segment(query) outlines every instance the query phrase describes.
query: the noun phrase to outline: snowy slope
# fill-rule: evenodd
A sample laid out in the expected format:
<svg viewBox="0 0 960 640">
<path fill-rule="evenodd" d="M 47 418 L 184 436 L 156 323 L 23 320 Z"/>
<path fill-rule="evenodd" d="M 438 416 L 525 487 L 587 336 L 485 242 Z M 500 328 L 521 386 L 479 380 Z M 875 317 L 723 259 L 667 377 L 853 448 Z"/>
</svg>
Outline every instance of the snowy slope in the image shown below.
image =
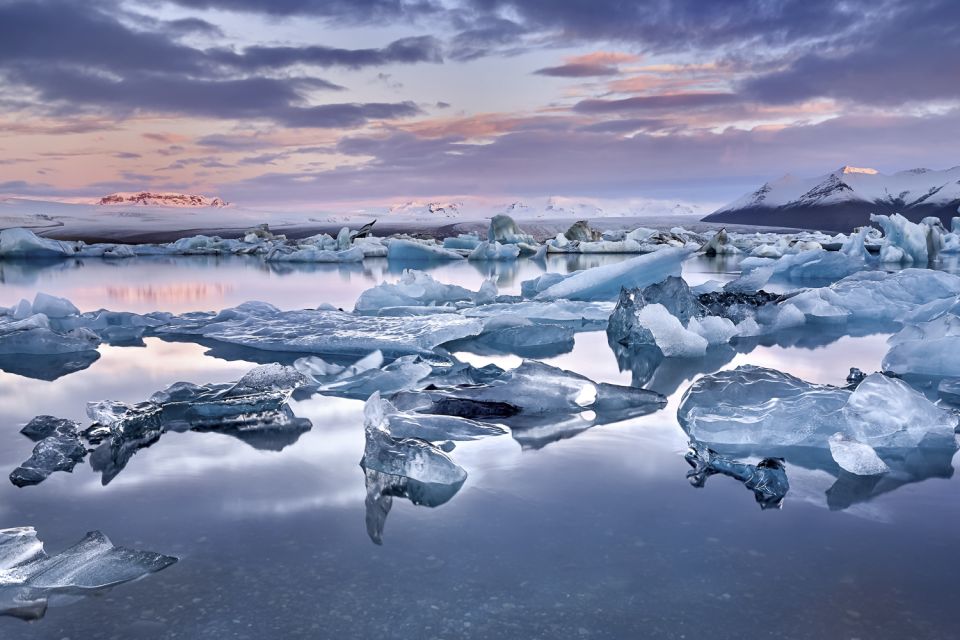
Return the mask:
<svg viewBox="0 0 960 640">
<path fill-rule="evenodd" d="M 915 221 L 927 216 L 938 216 L 948 225 L 960 206 L 960 166 L 945 170 L 914 169 L 887 175 L 871 169 L 846 166 L 818 178 L 804 179 L 788 175 L 767 184 L 709 215 L 703 220 L 715 222 L 731 222 L 811 227 L 838 230 L 845 230 L 868 223 L 870 213 L 888 214 L 898 212 Z"/>
<path fill-rule="evenodd" d="M 118 192 L 100 198 L 95 204 L 107 206 L 128 205 L 153 206 L 160 206 L 180 208 L 189 207 L 206 207 L 221 208 L 230 205 L 219 197 L 209 197 L 201 195 L 164 192 Z"/>
</svg>

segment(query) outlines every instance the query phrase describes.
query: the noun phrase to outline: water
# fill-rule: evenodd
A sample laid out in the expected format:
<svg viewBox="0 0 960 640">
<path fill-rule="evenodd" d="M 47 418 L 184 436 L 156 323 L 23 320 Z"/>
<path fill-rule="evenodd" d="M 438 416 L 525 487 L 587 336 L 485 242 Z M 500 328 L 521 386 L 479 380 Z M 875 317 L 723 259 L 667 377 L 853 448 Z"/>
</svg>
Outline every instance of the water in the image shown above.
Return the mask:
<svg viewBox="0 0 960 640">
<path fill-rule="evenodd" d="M 118 544 L 179 556 L 179 564 L 139 582 L 66 606 L 54 607 L 37 623 L 0 617 L 0 639 L 84 638 L 624 638 L 628 637 L 949 638 L 960 636 L 954 602 L 955 542 L 960 516 L 955 478 L 932 478 L 874 495 L 864 489 L 846 509 L 829 508 L 826 492 L 834 477 L 787 461 L 791 490 L 781 511 L 761 511 L 748 490 L 734 480 L 715 476 L 700 490 L 687 484 L 686 440 L 674 417 L 682 392 L 707 366 L 672 368 L 654 382 L 671 397 L 667 409 L 643 418 L 589 429 L 569 438 L 526 449 L 507 436 L 460 444 L 452 455 L 471 475 L 450 502 L 432 509 L 395 498 L 379 547 L 365 533 L 362 402 L 316 397 L 292 404 L 296 415 L 312 419 L 314 428 L 281 452 L 259 450 L 223 434 L 167 433 L 156 445 L 138 451 L 124 471 L 105 487 L 87 464 L 26 489 L 0 481 L 0 527 L 35 525 L 50 551 L 62 549 L 97 528 Z M 180 258 L 118 262 L 87 260 L 42 267 L 0 264 L 0 306 L 41 291 L 69 297 L 82 309 L 210 311 L 257 298 L 289 309 L 329 302 L 348 309 L 361 291 L 392 275 L 385 261 L 368 261 L 362 267 L 269 269 L 255 258 Z M 253 362 L 212 358 L 202 346 L 147 338 L 144 347 L 101 347 L 101 357 L 87 368 L 48 382 L 0 372 L 0 469 L 11 470 L 30 455 L 33 444 L 18 433 L 20 425 L 41 412 L 82 421 L 87 400 L 113 399 L 135 403 L 175 381 L 222 382 L 238 379 Z M 876 371 L 885 350 L 885 335 L 868 335 L 811 347 L 759 347 L 711 365 L 726 368 L 748 363 L 773 367 L 812 381 L 841 384 L 850 366 Z M 630 384 L 601 332 L 578 334 L 574 350 L 547 361 L 601 381 Z M 507 294 L 542 270 L 528 260 L 492 273 L 461 262 L 431 271 L 436 278 L 476 289 L 491 274 Z M 702 259 L 685 265 L 689 282 L 731 278 L 736 263 Z M 567 271 L 621 258 L 551 259 L 550 270 Z M 519 358 L 458 355 L 477 364 L 517 365 Z M 812 335 L 798 345 L 825 342 Z"/>
</svg>

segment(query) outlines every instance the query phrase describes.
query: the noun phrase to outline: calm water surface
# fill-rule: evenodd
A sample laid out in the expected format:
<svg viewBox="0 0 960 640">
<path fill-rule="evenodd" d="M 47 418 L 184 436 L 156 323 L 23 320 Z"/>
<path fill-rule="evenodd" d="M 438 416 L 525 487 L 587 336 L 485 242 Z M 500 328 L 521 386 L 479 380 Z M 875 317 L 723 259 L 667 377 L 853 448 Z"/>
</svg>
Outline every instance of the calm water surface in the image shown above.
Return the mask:
<svg viewBox="0 0 960 640">
<path fill-rule="evenodd" d="M 30 623 L 0 617 L 1 639 L 209 638 L 957 638 L 960 619 L 955 602 L 960 505 L 952 466 L 918 470 L 916 483 L 871 488 L 845 482 L 813 459 L 786 460 L 791 489 L 781 511 L 761 511 L 750 492 L 730 478 L 714 477 L 700 490 L 686 482 L 685 438 L 676 421 L 676 408 L 691 380 L 702 373 L 749 363 L 773 367 L 812 381 L 841 384 L 852 365 L 869 372 L 879 369 L 887 335 L 833 338 L 811 334 L 780 342 L 804 346 L 747 346 L 699 363 L 664 367 L 649 385 L 671 397 L 667 409 L 643 418 L 589 429 L 567 438 L 525 447 L 509 436 L 459 444 L 451 456 L 470 473 L 465 485 L 448 503 L 432 509 L 395 498 L 380 547 L 372 543 L 365 530 L 362 402 L 316 396 L 292 404 L 296 415 L 311 419 L 314 428 L 282 451 L 263 451 L 223 434 L 171 433 L 134 456 L 124 471 L 106 487 L 86 463 L 28 489 L 0 481 L 0 527 L 35 525 L 50 552 L 60 550 L 97 528 L 118 544 L 177 555 L 180 563 L 138 582 L 68 606 L 52 607 L 42 620 Z M 0 306 L 42 291 L 71 298 L 82 310 L 216 310 L 255 298 L 286 308 L 313 307 L 325 301 L 349 309 L 361 291 L 395 275 L 383 260 L 347 267 L 266 268 L 257 258 L 179 258 L 109 262 L 92 259 L 46 266 L 0 263 Z M 220 382 L 238 379 L 254 362 L 213 358 L 202 346 L 147 338 L 144 347 L 101 347 L 101 357 L 87 368 L 49 382 L 0 371 L 0 467 L 5 473 L 29 457 L 33 444 L 17 432 L 23 423 L 41 412 L 82 421 L 87 401 L 106 399 L 138 402 L 175 381 Z M 630 363 L 619 363 L 601 332 L 578 334 L 574 350 L 546 361 L 600 381 L 631 384 Z M 439 280 L 475 288 L 492 275 L 504 293 L 519 293 L 520 282 L 544 271 L 529 260 L 513 265 L 448 264 L 430 271 Z M 687 263 L 685 275 L 690 283 L 732 278 L 736 263 L 702 260 Z M 610 257 L 550 260 L 548 269 L 562 272 L 621 259 Z M 458 354 L 469 362 L 516 366 L 520 358 Z"/>
</svg>

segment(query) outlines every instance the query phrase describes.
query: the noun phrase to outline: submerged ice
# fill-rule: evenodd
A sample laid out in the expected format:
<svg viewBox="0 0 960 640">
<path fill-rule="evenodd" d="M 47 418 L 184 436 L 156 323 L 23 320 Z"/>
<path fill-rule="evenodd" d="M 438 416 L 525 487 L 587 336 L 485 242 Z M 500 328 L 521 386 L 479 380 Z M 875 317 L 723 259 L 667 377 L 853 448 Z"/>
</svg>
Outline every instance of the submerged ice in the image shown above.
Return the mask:
<svg viewBox="0 0 960 640">
<path fill-rule="evenodd" d="M 42 618 L 52 598 L 91 595 L 162 570 L 177 562 L 177 558 L 146 551 L 140 551 L 114 546 L 108 538 L 98 531 L 88 533 L 80 542 L 53 556 L 48 555 L 32 526 L 0 530 L 0 615 L 7 615 L 29 620 Z"/>
</svg>

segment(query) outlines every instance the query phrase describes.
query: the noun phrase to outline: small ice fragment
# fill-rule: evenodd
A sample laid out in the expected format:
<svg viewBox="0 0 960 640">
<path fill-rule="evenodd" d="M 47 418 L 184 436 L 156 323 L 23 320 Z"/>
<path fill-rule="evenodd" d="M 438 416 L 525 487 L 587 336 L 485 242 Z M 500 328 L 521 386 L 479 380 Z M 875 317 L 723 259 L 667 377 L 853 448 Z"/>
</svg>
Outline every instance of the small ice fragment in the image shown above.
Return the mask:
<svg viewBox="0 0 960 640">
<path fill-rule="evenodd" d="M 878 475 L 889 472 L 889 468 L 877 454 L 873 448 L 838 432 L 829 437 L 829 446 L 832 457 L 842 469 L 855 475 L 866 476 Z"/>
</svg>

